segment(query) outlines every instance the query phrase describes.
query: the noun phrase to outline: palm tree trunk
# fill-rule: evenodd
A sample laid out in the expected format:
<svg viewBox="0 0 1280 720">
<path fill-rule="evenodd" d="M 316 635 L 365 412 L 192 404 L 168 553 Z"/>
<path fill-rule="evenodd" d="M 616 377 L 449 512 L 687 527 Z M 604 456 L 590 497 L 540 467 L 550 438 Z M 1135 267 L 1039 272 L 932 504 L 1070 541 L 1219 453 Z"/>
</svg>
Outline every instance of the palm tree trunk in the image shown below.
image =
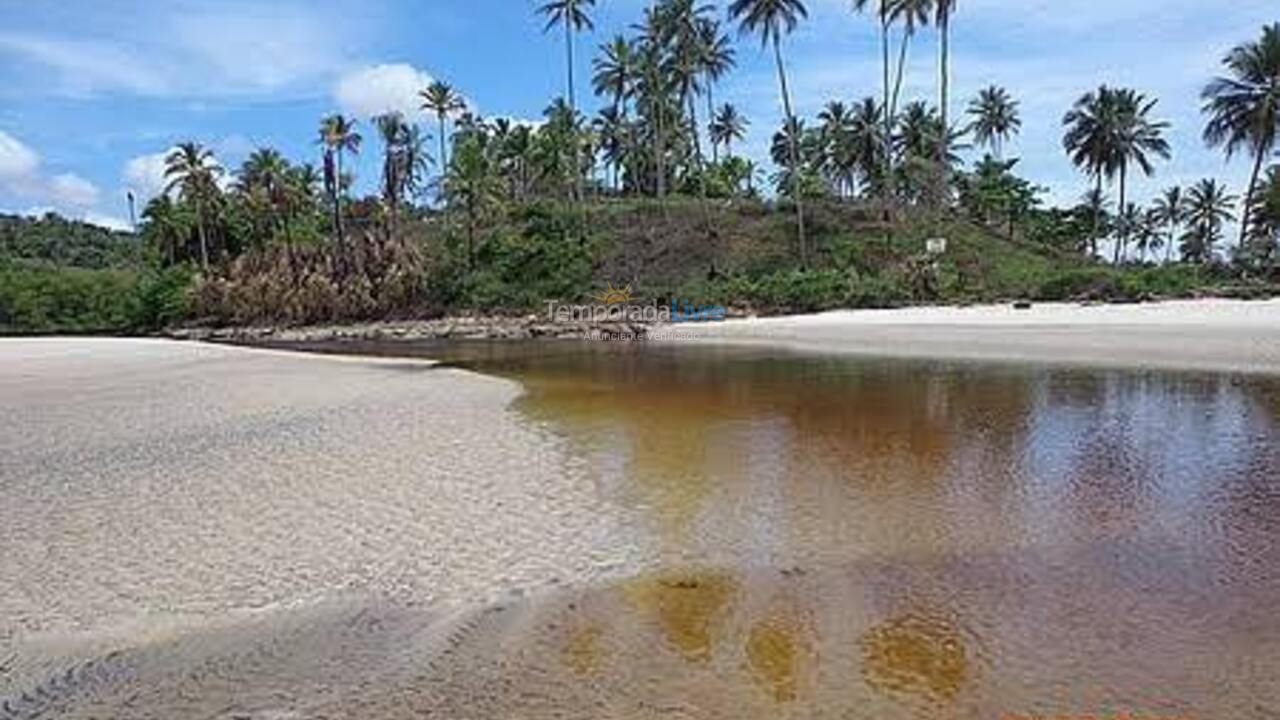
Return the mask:
<svg viewBox="0 0 1280 720">
<path fill-rule="evenodd" d="M 1119 222 L 1119 230 L 1116 243 L 1114 264 L 1119 265 L 1127 247 L 1128 231 L 1128 221 L 1126 204 L 1127 164 L 1122 162 L 1120 173 L 1118 218 Z"/>
<path fill-rule="evenodd" d="M 715 117 L 713 95 L 713 84 L 710 78 L 707 78 L 707 108 L 708 110 L 707 119 L 709 126 L 713 121 Z M 709 131 L 708 135 L 711 148 L 712 158 L 713 164 L 718 164 L 718 144 Z"/>
<path fill-rule="evenodd" d="M 1098 237 L 1101 223 L 1102 209 L 1101 201 L 1102 197 L 1102 175 L 1100 171 L 1095 174 L 1096 180 L 1095 200 L 1099 203 L 1093 210 L 1093 216 L 1092 229 L 1090 237 L 1090 260 L 1097 258 L 1098 248 Z"/>
<path fill-rule="evenodd" d="M 883 157 L 884 171 L 885 212 L 887 217 L 890 210 L 894 193 L 892 144 L 893 120 L 890 109 L 891 94 L 890 33 L 890 26 L 884 5 L 887 0 L 881 0 L 881 38 L 883 81 L 883 106 L 882 110 L 884 117 Z"/>
<path fill-rule="evenodd" d="M 899 55 L 895 71 L 895 78 L 890 112 L 891 116 L 896 116 L 897 107 L 905 74 L 905 63 L 907 58 L 911 36 L 905 29 L 899 49 Z"/>
<path fill-rule="evenodd" d="M 785 115 L 787 130 L 792 179 L 794 184 L 799 181 L 798 152 L 796 144 L 795 129 L 790 97 L 788 88 L 779 37 L 776 33 L 773 38 L 774 51 Z M 802 188 L 797 184 L 794 188 L 794 199 L 797 210 L 797 223 L 801 264 L 803 268 L 808 266 L 807 244 L 805 230 Z"/>
<path fill-rule="evenodd" d="M 336 162 L 335 196 L 334 200 L 335 206 L 335 219 L 337 230 L 339 248 L 345 244 L 345 238 L 342 211 L 342 196 L 343 192 L 342 185 L 343 180 L 342 163 L 344 152 L 340 146 L 337 153 Z"/>
<path fill-rule="evenodd" d="M 950 12 L 943 11 L 939 19 L 940 64 L 939 68 L 940 106 L 940 114 L 942 129 L 938 152 L 938 159 L 940 175 L 939 202 L 943 203 L 946 191 L 949 171 L 948 157 L 949 133 L 949 123 L 950 55 Z"/>
<path fill-rule="evenodd" d="M 1166 242 L 1165 264 L 1168 265 L 1171 261 L 1172 253 L 1176 231 L 1176 227 L 1170 224 L 1170 227 Z"/>
<path fill-rule="evenodd" d="M 1251 220 L 1250 216 L 1256 191 L 1258 180 L 1266 154 L 1260 148 L 1255 151 L 1255 161 L 1252 171 L 1242 210 L 1239 249 L 1243 251 Z"/>
<path fill-rule="evenodd" d="M 573 200 L 580 201 L 582 197 L 580 150 L 577 134 L 577 120 L 574 78 L 573 27 L 566 16 L 565 21 L 565 32 L 567 67 L 568 98 L 571 115 L 573 135 L 572 139 L 573 151 L 572 159 L 573 185 Z"/>
<path fill-rule="evenodd" d="M 198 235 L 200 244 L 202 267 L 207 272 L 209 265 L 209 259 L 205 225 L 203 215 L 203 210 L 201 204 L 198 200 L 196 203 L 196 212 Z"/>
</svg>

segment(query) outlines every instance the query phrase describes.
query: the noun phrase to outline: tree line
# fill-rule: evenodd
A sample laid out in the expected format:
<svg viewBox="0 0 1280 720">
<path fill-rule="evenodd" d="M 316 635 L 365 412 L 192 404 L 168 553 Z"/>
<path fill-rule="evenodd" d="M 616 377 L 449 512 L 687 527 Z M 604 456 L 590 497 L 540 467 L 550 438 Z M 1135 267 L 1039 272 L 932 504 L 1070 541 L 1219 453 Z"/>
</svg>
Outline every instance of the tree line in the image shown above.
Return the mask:
<svg viewBox="0 0 1280 720">
<path fill-rule="evenodd" d="M 1212 262 L 1221 257 L 1227 225 L 1239 220 L 1240 235 L 1229 257 L 1243 263 L 1272 263 L 1280 233 L 1280 165 L 1272 165 L 1280 126 L 1280 22 L 1264 27 L 1259 37 L 1232 48 L 1203 92 L 1204 141 L 1229 157 L 1246 153 L 1252 165 L 1249 184 L 1237 195 L 1216 179 L 1164 190 L 1148 208 L 1131 202 L 1132 184 L 1171 159 L 1167 122 L 1158 117 L 1158 100 L 1135 89 L 1104 85 L 1082 94 L 1062 117 L 1063 150 L 1087 178 L 1089 189 L 1072 209 L 1044 208 L 1044 189 L 1017 175 L 1005 148 L 1023 129 L 1017 100 L 1004 87 L 985 87 L 955 114 L 949 84 L 951 26 L 960 16 L 955 0 L 855 0 L 854 12 L 871 17 L 880 31 L 882 96 L 827 102 L 812 120 L 795 114 L 788 81 L 784 41 L 809 15 L 802 0 L 732 0 L 724 13 L 694 0 L 655 0 L 633 26 L 596 48 L 589 85 L 603 106 L 591 117 L 578 109 L 574 54 L 577 33 L 591 27 L 595 0 L 552 0 L 538 9 L 548 31 L 564 31 L 566 93 L 550 102 L 537 123 L 480 117 L 452 85 L 438 79 L 420 91 L 421 109 L 436 122 L 428 129 L 395 112 L 365 119 L 380 144 L 379 194 L 356 199 L 348 161 L 365 147 L 360 119 L 337 114 L 322 118 L 316 134 L 320 166 L 291 162 L 273 148 L 259 148 L 230 176 L 203 145 L 183 142 L 166 157 L 167 191 L 149 202 L 143 213 L 147 232 L 169 263 L 193 261 L 204 267 L 262 244 L 328 242 L 343 246 L 352 225 L 393 236 L 405 218 L 438 214 L 461 227 L 468 264 L 474 264 L 478 231 L 502 207 L 544 199 L 583 203 L 630 197 L 761 198 L 770 185 L 778 203 L 794 213 L 797 256 L 802 267 L 811 261 L 805 221 L 806 202 L 849 202 L 871 206 L 889 226 L 906 218 L 969 218 L 1015 236 L 1069 237 L 1072 250 L 1095 257 L 1104 238 L 1114 242 L 1112 260 Z M 775 171 L 766 178 L 755 162 L 736 153 L 752 122 L 717 91 L 739 60 L 733 33 L 757 38 L 774 62 L 783 114 L 768 148 Z M 919 31 L 930 24 L 938 27 L 937 99 L 904 99 L 903 78 Z M 958 152 L 975 147 L 984 154 L 967 168 Z"/>
</svg>

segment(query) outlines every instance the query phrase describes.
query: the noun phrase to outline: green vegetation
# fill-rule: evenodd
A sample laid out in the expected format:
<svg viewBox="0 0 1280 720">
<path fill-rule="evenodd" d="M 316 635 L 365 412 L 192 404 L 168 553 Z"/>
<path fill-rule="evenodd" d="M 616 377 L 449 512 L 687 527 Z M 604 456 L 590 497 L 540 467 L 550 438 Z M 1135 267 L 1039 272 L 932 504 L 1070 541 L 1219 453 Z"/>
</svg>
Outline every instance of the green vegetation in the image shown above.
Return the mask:
<svg viewBox="0 0 1280 720">
<path fill-rule="evenodd" d="M 1280 132 L 1280 23 L 1230 51 L 1204 92 L 1205 142 L 1227 153 L 1248 152 L 1254 166 L 1250 185 L 1238 194 L 1213 178 L 1165 190 L 1148 209 L 1130 202 L 1133 184 L 1173 159 L 1156 99 L 1134 89 L 1103 86 L 1082 95 L 1063 117 L 1063 148 L 1087 177 L 1088 192 L 1072 207 L 1045 207 L 1043 188 L 1017 174 L 1019 161 L 1004 150 L 1022 129 L 1018 102 L 1007 89 L 990 86 L 968 101 L 960 125 L 949 111 L 950 28 L 959 7 L 949 0 L 857 0 L 854 9 L 874 14 L 883 42 L 883 97 L 828 101 L 812 120 L 793 113 L 782 41 L 808 17 L 802 0 L 734 0 L 726 15 L 741 35 L 757 37 L 775 61 L 783 114 L 771 141 L 772 176 L 734 151 L 751 121 L 714 96 L 738 52 L 712 6 L 681 0 L 651 2 L 631 35 L 618 35 L 598 48 L 590 86 L 603 106 L 593 118 L 579 112 L 572 59 L 578 30 L 592 26 L 593 0 L 553 0 L 539 8 L 548 29 L 564 30 L 567 96 L 550 101 L 539 124 L 481 118 L 447 82 L 435 81 L 419 93 L 437 135 L 394 112 L 363 120 L 334 114 L 318 122 L 319 169 L 262 147 L 230 174 L 202 144 L 182 142 L 167 157 L 168 190 L 142 211 L 141 241 L 54 218 L 0 222 L 0 329 L 11 332 L 145 329 L 173 322 L 302 323 L 472 312 L 531 313 L 548 300 L 576 301 L 609 284 L 630 284 L 641 297 L 769 312 L 1017 299 L 1131 300 L 1202 293 L 1261 294 L 1278 279 L 1276 251 L 1280 238 L 1280 166 L 1267 168 Z M 903 78 L 917 29 L 939 24 L 937 101 L 903 97 Z M 377 193 L 357 197 L 349 159 L 374 145 L 381 162 Z M 970 143 L 989 152 L 967 164 L 956 154 Z M 950 241 L 940 256 L 925 252 L 931 237 Z M 1225 230 L 1239 220 L 1242 239 L 1229 247 Z"/>
</svg>

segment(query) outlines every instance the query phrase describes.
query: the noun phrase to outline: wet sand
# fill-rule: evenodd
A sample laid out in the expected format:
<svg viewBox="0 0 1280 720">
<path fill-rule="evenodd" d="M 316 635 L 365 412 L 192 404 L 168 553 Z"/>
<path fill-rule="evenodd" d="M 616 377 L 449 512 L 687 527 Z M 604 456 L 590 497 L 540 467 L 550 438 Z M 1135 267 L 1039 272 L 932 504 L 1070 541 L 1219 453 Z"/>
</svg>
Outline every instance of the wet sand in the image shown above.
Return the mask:
<svg viewBox="0 0 1280 720">
<path fill-rule="evenodd" d="M 815 315 L 738 320 L 710 324 L 690 323 L 667 327 L 664 334 L 677 336 L 676 341 L 783 347 L 810 351 L 892 357 L 941 358 L 990 361 L 1022 361 L 1090 366 L 1243 372 L 1280 373 L 1280 301 L 1191 300 L 1129 305 L 1038 304 L 1024 311 L 1009 306 L 931 307 L 894 310 L 839 311 Z"/>
</svg>

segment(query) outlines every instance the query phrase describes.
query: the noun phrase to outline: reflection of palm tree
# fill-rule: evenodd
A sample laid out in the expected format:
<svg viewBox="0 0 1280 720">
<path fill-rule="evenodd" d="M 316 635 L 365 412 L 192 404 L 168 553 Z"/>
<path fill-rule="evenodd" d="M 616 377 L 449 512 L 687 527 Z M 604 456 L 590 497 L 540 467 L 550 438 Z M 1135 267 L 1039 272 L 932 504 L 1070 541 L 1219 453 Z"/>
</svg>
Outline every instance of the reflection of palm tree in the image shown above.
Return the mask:
<svg viewBox="0 0 1280 720">
<path fill-rule="evenodd" d="M 1244 201 L 1240 240 L 1242 246 L 1248 232 L 1257 183 L 1264 160 L 1275 147 L 1280 129 L 1280 22 L 1264 28 L 1261 40 L 1236 46 L 1223 61 L 1231 76 L 1217 78 L 1202 91 L 1205 100 L 1204 111 L 1211 116 L 1204 132 L 1204 138 L 1212 146 L 1223 146 L 1229 159 L 1240 147 L 1247 147 L 1254 157 L 1254 163 Z"/>
<path fill-rule="evenodd" d="M 165 159 L 165 175 L 168 179 L 167 192 L 177 188 L 182 198 L 194 206 L 201 252 L 202 267 L 207 271 L 209 264 L 206 212 L 219 193 L 216 180 L 223 170 L 214 161 L 212 152 L 195 142 L 185 142 L 179 144 Z"/>
<path fill-rule="evenodd" d="M 729 7 L 729 15 L 739 22 L 742 33 L 759 33 L 763 44 L 773 46 L 781 96 L 785 114 L 784 127 L 795 127 L 795 117 L 792 110 L 781 46 L 782 35 L 791 32 L 800 20 L 807 17 L 807 11 L 801 0 L 735 0 Z M 802 193 L 794 193 L 797 212 L 797 223 L 801 261 L 802 265 L 807 265 L 807 250 Z M 790 173 L 793 178 L 799 174 L 799 160 L 796 133 L 788 133 L 788 142 Z"/>
</svg>

